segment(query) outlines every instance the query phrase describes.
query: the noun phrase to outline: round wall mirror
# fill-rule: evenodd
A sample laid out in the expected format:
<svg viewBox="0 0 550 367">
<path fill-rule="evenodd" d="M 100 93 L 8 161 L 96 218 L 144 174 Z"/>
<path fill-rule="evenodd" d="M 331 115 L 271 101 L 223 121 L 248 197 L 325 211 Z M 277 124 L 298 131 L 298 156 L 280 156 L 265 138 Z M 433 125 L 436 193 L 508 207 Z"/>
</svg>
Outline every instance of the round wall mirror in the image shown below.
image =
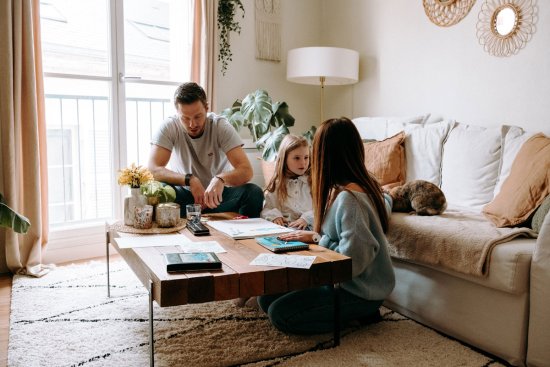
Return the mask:
<svg viewBox="0 0 550 367">
<path fill-rule="evenodd" d="M 518 15 L 517 11 L 512 5 L 506 5 L 495 11 L 493 19 L 493 29 L 499 36 L 503 37 L 507 37 L 514 33 L 517 27 L 518 23 Z"/>
<path fill-rule="evenodd" d="M 479 42 L 490 55 L 505 57 L 518 53 L 526 44 L 531 38 L 535 30 L 535 26 L 537 7 L 533 2 L 534 0 L 485 0 L 481 7 L 476 28 Z"/>
</svg>

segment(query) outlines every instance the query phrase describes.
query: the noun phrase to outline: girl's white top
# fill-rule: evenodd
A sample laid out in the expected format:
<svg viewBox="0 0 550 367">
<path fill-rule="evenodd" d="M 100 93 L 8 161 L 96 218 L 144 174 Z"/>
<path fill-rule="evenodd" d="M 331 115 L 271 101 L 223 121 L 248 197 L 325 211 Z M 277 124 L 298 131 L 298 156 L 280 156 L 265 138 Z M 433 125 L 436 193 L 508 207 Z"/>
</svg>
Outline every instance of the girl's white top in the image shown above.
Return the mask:
<svg viewBox="0 0 550 367">
<path fill-rule="evenodd" d="M 277 192 L 265 192 L 265 202 L 264 207 L 261 213 L 261 217 L 267 220 L 271 221 L 279 217 L 283 217 L 287 222 L 291 222 L 301 218 L 305 220 L 309 226 L 313 226 L 313 215 L 311 189 L 308 183 L 308 175 L 302 175 L 295 179 L 287 179 L 286 184 L 288 196 L 285 202 L 281 205 L 279 204 Z"/>
</svg>

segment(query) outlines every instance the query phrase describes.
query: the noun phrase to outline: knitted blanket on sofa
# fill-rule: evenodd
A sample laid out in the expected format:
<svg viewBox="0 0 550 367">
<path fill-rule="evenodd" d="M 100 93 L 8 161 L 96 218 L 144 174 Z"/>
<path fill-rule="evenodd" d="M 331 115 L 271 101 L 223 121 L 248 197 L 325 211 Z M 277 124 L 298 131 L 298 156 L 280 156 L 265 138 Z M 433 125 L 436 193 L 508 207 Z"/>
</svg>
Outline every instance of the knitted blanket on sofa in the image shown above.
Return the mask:
<svg viewBox="0 0 550 367">
<path fill-rule="evenodd" d="M 406 213 L 392 213 L 387 234 L 390 255 L 399 259 L 436 266 L 442 267 L 462 273 L 477 276 L 487 276 L 489 269 L 489 260 L 492 249 L 497 245 L 511 240 L 518 236 L 537 237 L 537 233 L 528 228 L 497 228 L 480 213 L 467 212 L 452 208 L 446 210 L 442 215 L 434 216 L 424 216 L 410 215 Z"/>
</svg>

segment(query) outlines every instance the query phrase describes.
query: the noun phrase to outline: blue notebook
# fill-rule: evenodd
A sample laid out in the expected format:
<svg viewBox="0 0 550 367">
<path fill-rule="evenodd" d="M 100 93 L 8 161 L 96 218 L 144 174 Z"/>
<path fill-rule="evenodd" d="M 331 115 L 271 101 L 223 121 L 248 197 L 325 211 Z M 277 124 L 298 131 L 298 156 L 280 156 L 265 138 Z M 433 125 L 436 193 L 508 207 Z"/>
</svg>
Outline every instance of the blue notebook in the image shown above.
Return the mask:
<svg viewBox="0 0 550 367">
<path fill-rule="evenodd" d="M 277 237 L 267 236 L 269 237 L 256 237 L 256 242 L 262 246 L 273 252 L 277 253 L 282 252 L 300 250 L 305 250 L 309 249 L 309 245 L 306 243 L 298 241 L 286 241 L 277 239 Z"/>
</svg>

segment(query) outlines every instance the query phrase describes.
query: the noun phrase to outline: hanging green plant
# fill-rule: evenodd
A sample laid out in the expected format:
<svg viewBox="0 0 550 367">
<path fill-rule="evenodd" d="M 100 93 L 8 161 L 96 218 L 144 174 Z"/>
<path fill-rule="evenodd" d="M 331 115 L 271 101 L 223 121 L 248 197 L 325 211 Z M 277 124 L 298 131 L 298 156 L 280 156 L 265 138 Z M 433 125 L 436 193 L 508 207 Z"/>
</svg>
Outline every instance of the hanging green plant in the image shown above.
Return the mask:
<svg viewBox="0 0 550 367">
<path fill-rule="evenodd" d="M 230 41 L 230 33 L 233 32 L 240 34 L 241 28 L 239 22 L 234 19 L 238 8 L 240 8 L 243 14 L 241 18 L 244 18 L 245 10 L 241 0 L 219 0 L 218 7 L 217 27 L 219 32 L 219 50 L 218 59 L 221 63 L 221 70 L 223 75 L 225 75 L 229 61 L 232 61 L 232 55 Z"/>
</svg>

